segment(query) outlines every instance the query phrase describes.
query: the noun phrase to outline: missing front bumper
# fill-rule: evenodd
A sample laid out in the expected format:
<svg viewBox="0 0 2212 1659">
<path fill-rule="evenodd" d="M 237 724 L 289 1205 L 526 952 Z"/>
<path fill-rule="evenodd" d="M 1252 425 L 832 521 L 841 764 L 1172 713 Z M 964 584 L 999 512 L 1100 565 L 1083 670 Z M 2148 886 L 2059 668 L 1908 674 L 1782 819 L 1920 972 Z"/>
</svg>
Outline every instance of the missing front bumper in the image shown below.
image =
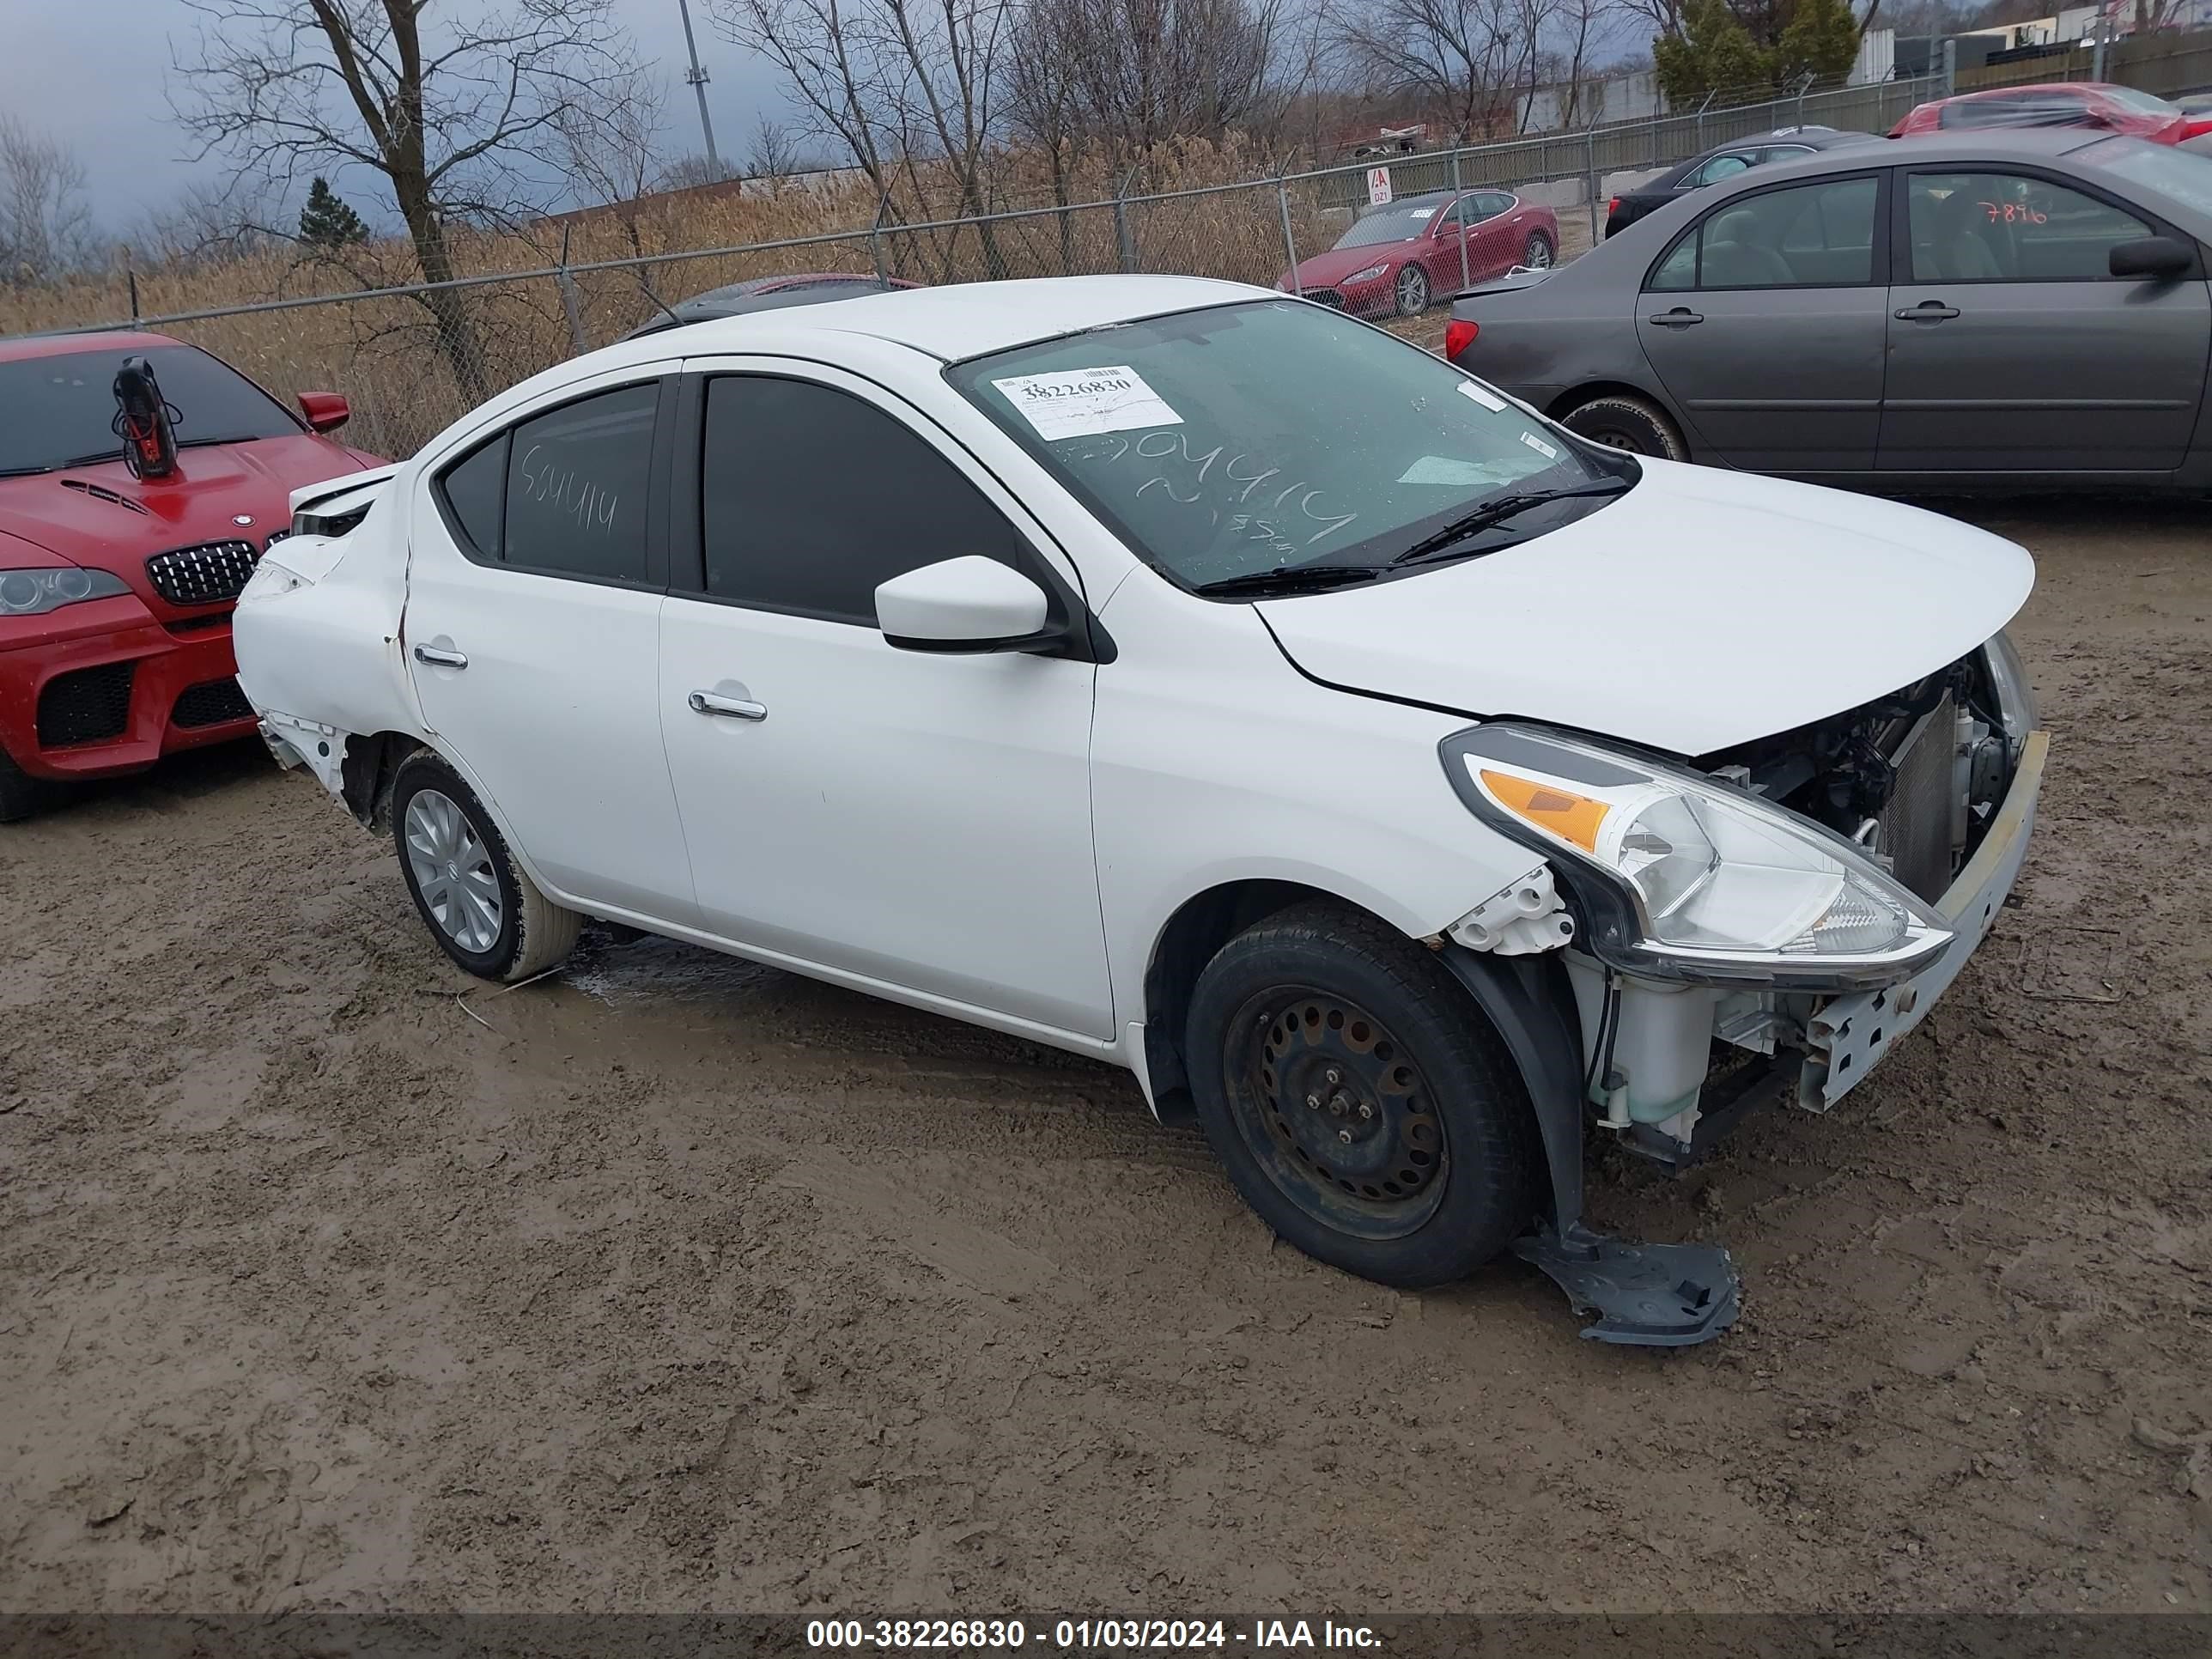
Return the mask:
<svg viewBox="0 0 2212 1659">
<path fill-rule="evenodd" d="M 1973 857 L 1935 907 L 1955 937 L 1935 962 L 1901 984 L 1832 1000 L 1822 1006 L 1808 1026 L 1810 1051 L 1799 1077 L 1796 1103 L 1807 1109 L 1825 1113 L 1860 1082 L 1897 1041 L 1917 1025 L 1962 970 L 1987 935 L 2016 881 L 2027 849 L 2048 750 L 2048 733 L 2039 730 L 2028 735 L 2008 793 Z"/>
</svg>

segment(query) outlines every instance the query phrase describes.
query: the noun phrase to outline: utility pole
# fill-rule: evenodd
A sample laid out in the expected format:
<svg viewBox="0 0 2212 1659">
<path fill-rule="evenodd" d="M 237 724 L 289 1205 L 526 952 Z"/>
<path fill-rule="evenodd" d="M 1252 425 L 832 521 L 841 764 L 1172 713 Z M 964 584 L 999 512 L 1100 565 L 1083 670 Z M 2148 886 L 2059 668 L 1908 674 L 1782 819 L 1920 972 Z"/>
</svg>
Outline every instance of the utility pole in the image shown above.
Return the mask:
<svg viewBox="0 0 2212 1659">
<path fill-rule="evenodd" d="M 699 62 L 687 0 L 678 0 L 685 37 L 690 66 L 685 80 L 693 88 L 696 96 L 708 163 L 712 174 L 718 180 L 723 174 L 716 148 L 710 119 L 705 88 L 710 77 Z"/>
</svg>

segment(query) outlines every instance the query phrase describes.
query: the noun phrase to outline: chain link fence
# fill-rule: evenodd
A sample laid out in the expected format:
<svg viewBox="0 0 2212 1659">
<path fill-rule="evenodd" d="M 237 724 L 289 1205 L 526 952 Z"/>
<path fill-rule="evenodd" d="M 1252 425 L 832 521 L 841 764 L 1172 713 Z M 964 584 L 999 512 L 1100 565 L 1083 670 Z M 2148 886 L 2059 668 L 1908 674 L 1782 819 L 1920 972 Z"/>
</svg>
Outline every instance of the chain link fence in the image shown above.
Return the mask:
<svg viewBox="0 0 2212 1659">
<path fill-rule="evenodd" d="M 609 343 L 659 315 L 674 301 L 730 283 L 812 270 L 866 271 L 926 283 L 1119 272 L 1196 275 L 1273 287 L 1304 258 L 1330 247 L 1370 200 L 1370 160 L 1311 172 L 1153 194 L 1121 193 L 1110 199 L 915 223 L 890 222 L 822 234 L 568 264 L 429 285 L 398 286 L 72 325 L 47 331 L 150 327 L 217 353 L 281 396 L 319 389 L 344 392 L 356 411 L 349 439 L 381 454 L 404 456 L 483 398 L 574 355 Z M 1534 137 L 1387 158 L 1393 198 L 1451 188 L 1498 186 L 1552 207 L 1560 221 L 1563 258 L 1595 240 L 1606 195 L 1626 175 L 1638 177 L 1718 143 L 1782 126 L 1811 124 L 1882 131 L 1942 87 L 1929 77 L 1830 90 L 1793 92 L 1748 104 L 1601 125 Z"/>
</svg>

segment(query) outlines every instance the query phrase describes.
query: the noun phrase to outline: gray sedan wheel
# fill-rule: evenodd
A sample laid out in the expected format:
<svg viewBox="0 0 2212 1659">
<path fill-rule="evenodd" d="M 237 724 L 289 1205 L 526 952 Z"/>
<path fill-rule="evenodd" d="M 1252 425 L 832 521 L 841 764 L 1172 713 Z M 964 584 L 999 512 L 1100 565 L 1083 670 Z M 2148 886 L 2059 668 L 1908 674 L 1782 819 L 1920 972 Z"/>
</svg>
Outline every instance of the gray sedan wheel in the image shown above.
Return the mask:
<svg viewBox="0 0 2212 1659">
<path fill-rule="evenodd" d="M 1690 459 L 1687 447 L 1665 412 L 1650 402 L 1629 394 L 1601 397 L 1580 406 L 1565 416 L 1562 423 L 1573 432 L 1601 446 L 1680 462 Z"/>
<path fill-rule="evenodd" d="M 1526 268 L 1534 270 L 1548 269 L 1553 264 L 1554 249 L 1550 240 L 1540 231 L 1528 235 L 1521 263 Z"/>
<path fill-rule="evenodd" d="M 1417 315 L 1427 309 L 1431 298 L 1431 287 L 1425 270 L 1419 264 L 1409 264 L 1399 273 L 1395 285 L 1395 300 L 1398 314 L 1401 316 Z"/>
</svg>

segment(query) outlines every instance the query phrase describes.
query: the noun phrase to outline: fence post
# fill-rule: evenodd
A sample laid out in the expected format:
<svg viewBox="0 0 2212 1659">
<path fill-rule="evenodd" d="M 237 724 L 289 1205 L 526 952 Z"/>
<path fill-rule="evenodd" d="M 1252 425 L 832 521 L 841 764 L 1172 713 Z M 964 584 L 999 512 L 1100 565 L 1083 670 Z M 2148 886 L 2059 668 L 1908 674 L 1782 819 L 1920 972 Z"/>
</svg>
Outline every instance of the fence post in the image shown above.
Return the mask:
<svg viewBox="0 0 2212 1659">
<path fill-rule="evenodd" d="M 125 271 L 131 319 L 135 324 L 140 318 L 140 303 L 137 283 L 129 246 L 124 244 L 121 250 Z"/>
<path fill-rule="evenodd" d="M 1289 267 L 1291 291 L 1303 298 L 1303 286 L 1297 272 L 1298 261 L 1294 240 L 1286 184 L 1279 176 L 1277 181 L 1279 210 Z"/>
<path fill-rule="evenodd" d="M 568 266 L 569 228 L 564 226 L 562 251 L 556 276 L 575 355 L 584 355 L 591 349 L 582 319 L 580 294 Z"/>
<path fill-rule="evenodd" d="M 1585 131 L 1585 177 L 1587 205 L 1592 245 L 1600 240 L 1599 179 L 1596 155 L 1595 128 L 1594 124 Z"/>
<path fill-rule="evenodd" d="M 1705 112 L 1718 89 L 1708 92 L 1696 112 L 1696 142 L 1692 155 L 1701 154 L 1706 147 L 1704 137 Z"/>
<path fill-rule="evenodd" d="M 1806 71 L 1799 77 L 1796 88 L 1795 123 L 1801 130 L 1804 124 L 1804 104 L 1807 89 L 1813 77 L 1810 71 Z"/>
<path fill-rule="evenodd" d="M 1656 169 L 1660 166 L 1660 151 L 1661 148 L 1660 133 L 1661 118 L 1656 98 L 1650 123 L 1650 166 Z"/>
<path fill-rule="evenodd" d="M 884 214 L 887 210 L 890 197 L 887 191 L 879 200 L 878 209 L 872 221 L 869 236 L 875 273 L 879 282 L 886 281 L 888 277 L 881 240 L 881 229 Z"/>
<path fill-rule="evenodd" d="M 1459 243 L 1462 285 L 1462 291 L 1471 286 L 1471 281 L 1468 241 L 1468 228 L 1462 213 L 1462 222 L 1455 231 Z M 1455 200 L 1454 211 L 1458 211 L 1456 198 L 1462 189 L 1461 150 L 1455 147 L 1451 155 L 1451 186 Z"/>
<path fill-rule="evenodd" d="M 2109 29 L 2106 15 L 2100 7 L 2099 14 L 2092 21 L 2094 41 L 2091 81 L 2100 83 L 2106 80 L 2106 56 Z"/>
<path fill-rule="evenodd" d="M 1135 271 L 1138 266 L 1137 252 L 1127 214 L 1127 191 L 1138 168 L 1132 167 L 1117 180 L 1114 212 L 1118 269 L 1124 274 Z"/>
<path fill-rule="evenodd" d="M 1947 39 L 1942 42 L 1942 95 L 1948 98 L 1955 92 L 1957 64 L 1957 43 L 1955 39 Z"/>
</svg>

